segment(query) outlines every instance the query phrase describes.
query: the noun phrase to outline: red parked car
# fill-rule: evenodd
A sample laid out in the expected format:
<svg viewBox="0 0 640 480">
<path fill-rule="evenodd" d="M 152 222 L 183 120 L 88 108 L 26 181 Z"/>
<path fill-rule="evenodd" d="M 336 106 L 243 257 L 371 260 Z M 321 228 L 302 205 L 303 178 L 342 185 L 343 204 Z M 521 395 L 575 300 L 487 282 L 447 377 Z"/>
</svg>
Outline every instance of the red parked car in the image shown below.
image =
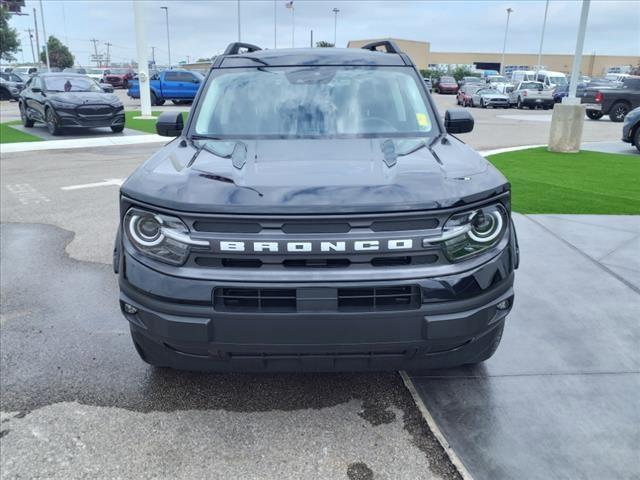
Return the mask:
<svg viewBox="0 0 640 480">
<path fill-rule="evenodd" d="M 464 107 L 471 106 L 471 98 L 472 94 L 479 89 L 483 87 L 483 85 L 477 84 L 465 84 L 459 88 L 456 98 L 457 104 Z"/>
<path fill-rule="evenodd" d="M 434 92 L 444 94 L 448 93 L 453 94 L 457 94 L 459 89 L 459 85 L 453 77 L 448 76 L 444 76 L 437 80 L 434 86 Z"/>
<path fill-rule="evenodd" d="M 128 68 L 110 68 L 109 73 L 105 74 L 104 78 L 104 82 L 116 87 L 128 88 L 130 82 L 134 77 L 135 74 L 133 70 Z"/>
</svg>

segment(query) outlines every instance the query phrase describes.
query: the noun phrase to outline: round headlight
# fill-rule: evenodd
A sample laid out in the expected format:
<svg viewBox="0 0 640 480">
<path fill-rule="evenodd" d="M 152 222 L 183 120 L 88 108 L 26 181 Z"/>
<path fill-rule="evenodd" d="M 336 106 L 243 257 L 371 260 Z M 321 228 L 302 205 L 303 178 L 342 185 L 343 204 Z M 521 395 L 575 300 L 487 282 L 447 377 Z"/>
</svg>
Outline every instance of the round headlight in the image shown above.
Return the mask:
<svg viewBox="0 0 640 480">
<path fill-rule="evenodd" d="M 470 218 L 472 227 L 468 234 L 471 239 L 480 243 L 490 243 L 501 233 L 503 223 L 502 216 L 498 211 L 494 210 L 486 213 L 479 209 L 478 211 L 474 212 Z"/>
<path fill-rule="evenodd" d="M 136 242 L 143 246 L 154 246 L 159 244 L 164 239 L 161 231 L 162 223 L 160 219 L 153 215 L 140 215 L 136 214 L 131 216 L 131 219 L 129 223 L 129 232 L 130 234 Z"/>
</svg>

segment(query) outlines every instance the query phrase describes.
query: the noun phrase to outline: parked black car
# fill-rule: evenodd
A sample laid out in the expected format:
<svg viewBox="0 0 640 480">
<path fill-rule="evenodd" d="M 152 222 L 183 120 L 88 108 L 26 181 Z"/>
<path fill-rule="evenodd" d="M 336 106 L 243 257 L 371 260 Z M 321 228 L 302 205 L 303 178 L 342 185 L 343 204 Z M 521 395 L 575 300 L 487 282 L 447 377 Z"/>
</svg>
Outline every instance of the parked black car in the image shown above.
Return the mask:
<svg viewBox="0 0 640 480">
<path fill-rule="evenodd" d="M 581 98 L 581 103 L 585 104 L 587 117 L 593 120 L 597 120 L 605 115 L 609 115 L 610 120 L 614 122 L 622 122 L 629 111 L 640 106 L 640 77 L 628 77 L 623 80 L 622 86 L 617 88 L 601 87 L 595 87 L 587 88 L 584 94 Z"/>
<path fill-rule="evenodd" d="M 260 50 L 257 46 L 233 43 L 215 60 L 197 96 L 185 125 L 181 112 L 163 112 L 156 125 L 158 134 L 176 137 L 139 167 L 121 186 L 121 221 L 114 248 L 114 270 L 119 276 L 121 310 L 129 322 L 134 345 L 143 360 L 156 366 L 215 371 L 374 370 L 445 367 L 485 361 L 496 351 L 514 298 L 513 281 L 519 255 L 510 209 L 510 185 L 502 174 L 455 135 L 473 130 L 473 119 L 466 109 L 447 110 L 443 122 L 417 68 L 393 41 L 381 41 L 356 49 Z"/>
<path fill-rule="evenodd" d="M 622 137 L 622 141 L 629 143 L 635 146 L 640 153 L 640 106 L 628 113 L 624 120 Z"/>
<path fill-rule="evenodd" d="M 113 132 L 122 132 L 125 125 L 124 106 L 117 96 L 106 92 L 93 80 L 84 75 L 61 73 L 46 73 L 34 75 L 29 81 L 20 96 L 19 105 L 22 122 L 25 127 L 32 127 L 35 122 L 42 122 L 46 124 L 49 131 L 52 135 L 58 135 L 62 133 L 62 129 L 68 127 L 110 127 Z"/>
</svg>

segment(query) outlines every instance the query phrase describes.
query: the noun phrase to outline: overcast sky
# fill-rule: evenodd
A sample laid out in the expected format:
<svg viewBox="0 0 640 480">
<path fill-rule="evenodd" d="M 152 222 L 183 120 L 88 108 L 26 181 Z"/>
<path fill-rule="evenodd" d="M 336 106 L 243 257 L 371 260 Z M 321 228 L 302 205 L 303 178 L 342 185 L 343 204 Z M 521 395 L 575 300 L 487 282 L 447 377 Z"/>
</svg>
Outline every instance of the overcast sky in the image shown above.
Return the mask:
<svg viewBox="0 0 640 480">
<path fill-rule="evenodd" d="M 295 46 L 303 47 L 309 46 L 309 32 L 313 30 L 315 40 L 334 41 L 334 7 L 339 8 L 337 28 L 337 46 L 344 47 L 350 39 L 390 37 L 429 41 L 433 51 L 501 52 L 508 6 L 513 8 L 507 44 L 507 52 L 538 53 L 545 1 L 430 1 L 412 0 L 365 1 L 295 0 Z M 228 43 L 237 39 L 237 4 L 235 0 L 164 1 L 144 0 L 148 45 L 156 47 L 157 63 L 166 63 L 167 49 L 164 12 L 160 7 L 168 5 L 173 63 L 214 55 L 222 51 Z M 93 50 L 92 38 L 99 39 L 99 50 L 105 51 L 104 42 L 111 42 L 112 60 L 119 62 L 135 59 L 135 39 L 132 0 L 43 0 L 47 34 L 56 36 L 69 45 L 79 64 L 86 65 Z M 592 1 L 585 43 L 585 53 L 640 55 L 640 0 Z M 242 41 L 273 49 L 274 39 L 274 10 L 275 6 L 278 47 L 291 47 L 292 11 L 286 8 L 283 0 L 240 0 Z M 545 53 L 570 53 L 574 52 L 581 2 L 551 0 L 549 10 L 544 46 Z M 26 62 L 31 60 L 31 52 L 28 36 L 24 30 L 33 26 L 32 9 L 40 4 L 34 0 L 27 0 L 24 11 L 31 15 L 12 18 L 11 25 L 20 31 Z"/>
</svg>

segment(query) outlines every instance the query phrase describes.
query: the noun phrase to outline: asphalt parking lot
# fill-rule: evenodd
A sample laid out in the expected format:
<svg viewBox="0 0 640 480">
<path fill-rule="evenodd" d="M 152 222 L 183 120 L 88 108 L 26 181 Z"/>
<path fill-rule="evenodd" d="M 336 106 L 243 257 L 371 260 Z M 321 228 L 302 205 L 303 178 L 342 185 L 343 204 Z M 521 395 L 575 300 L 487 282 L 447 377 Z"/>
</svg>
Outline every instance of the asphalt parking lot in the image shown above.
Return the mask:
<svg viewBox="0 0 640 480">
<path fill-rule="evenodd" d="M 398 374 L 284 375 L 210 375 L 153 370 L 137 359 L 117 304 L 117 284 L 110 267 L 112 243 L 118 220 L 117 190 L 121 181 L 160 146 L 154 144 L 3 154 L 1 159 L 2 195 L 0 209 L 2 247 L 0 345 L 2 403 L 0 465 L 3 478 L 104 478 L 390 478 L 460 478 L 452 463 L 432 433 Z M 525 262 L 517 306 L 505 340 L 507 348 L 481 370 L 449 372 L 416 380 L 430 410 L 467 466 L 491 472 L 475 478 L 537 478 L 520 474 L 537 457 L 532 452 L 519 462 L 516 449 L 530 448 L 529 439 L 513 436 L 513 430 L 528 425 L 536 434 L 535 443 L 553 454 L 566 439 L 578 442 L 588 435 L 605 439 L 586 444 L 582 452 L 571 451 L 567 458 L 578 461 L 584 454 L 601 461 L 600 469 L 583 469 L 584 478 L 633 478 L 633 473 L 613 466 L 633 464 L 633 445 L 640 441 L 632 426 L 639 412 L 621 407 L 633 405 L 634 392 L 628 388 L 640 369 L 638 355 L 631 350 L 638 340 L 637 324 L 629 323 L 639 295 L 618 276 L 633 286 L 636 279 L 626 259 L 603 263 L 611 272 L 585 266 L 566 244 L 545 263 Z M 535 278 L 562 259 L 569 269 L 587 268 L 582 303 L 600 291 L 610 301 L 599 306 L 599 312 L 619 302 L 619 335 L 591 336 L 584 362 L 534 365 L 544 354 L 535 348 L 536 324 L 527 324 L 530 309 L 554 290 L 536 289 Z M 569 438 L 550 438 L 537 429 L 535 421 L 512 408 L 524 404 L 520 396 L 531 389 L 561 401 L 573 382 L 573 395 L 599 395 L 599 408 L 581 411 L 590 418 L 605 415 L 609 390 L 618 396 L 604 420 L 612 426 L 611 432 L 592 422 L 580 423 L 582 431 Z M 477 129 L 461 138 L 480 150 L 547 142 L 549 111 L 473 109 Z M 604 119 L 597 122 L 585 120 L 584 141 L 617 140 L 621 126 Z M 620 350 L 612 361 L 585 359 L 599 340 Z M 586 333 L 593 334 L 598 316 L 586 305 L 571 312 L 570 318 L 589 326 Z M 544 228 L 530 224 L 524 245 L 535 251 L 545 237 Z M 562 412 L 544 418 L 541 428 L 549 429 L 567 419 Z M 434 95 L 441 112 L 455 105 L 455 96 Z M 500 464 L 500 451 L 511 446 L 508 465 Z M 519 351 L 518 335 L 530 335 L 526 350 Z M 544 401 L 536 412 L 541 418 L 554 407 Z M 557 329 L 560 340 L 571 342 L 570 330 Z M 564 321 L 543 309 L 540 313 L 549 322 Z M 477 420 L 488 413 L 499 428 Z M 571 472 L 568 459 L 557 472 Z M 470 427 L 477 428 L 477 438 L 465 435 Z M 572 286 L 570 274 L 559 285 Z M 485 399 L 505 398 L 498 406 Z M 638 238 L 630 226 L 628 242 Z M 529 376 L 541 385 L 523 383 Z M 467 397 L 471 387 L 479 396 Z M 185 109 L 169 105 L 159 109 Z M 582 405 L 578 398 L 570 408 Z"/>
</svg>

